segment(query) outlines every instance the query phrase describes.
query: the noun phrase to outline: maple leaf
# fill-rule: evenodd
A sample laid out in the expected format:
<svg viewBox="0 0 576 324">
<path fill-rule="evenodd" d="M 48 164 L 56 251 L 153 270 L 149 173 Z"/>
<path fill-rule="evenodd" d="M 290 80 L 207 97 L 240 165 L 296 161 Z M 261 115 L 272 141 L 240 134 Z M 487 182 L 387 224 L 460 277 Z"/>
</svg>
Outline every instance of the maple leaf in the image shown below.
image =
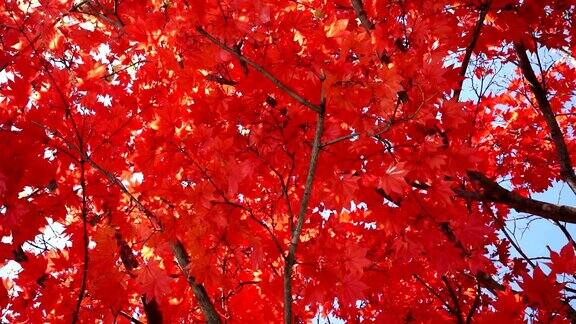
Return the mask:
<svg viewBox="0 0 576 324">
<path fill-rule="evenodd" d="M 354 276 L 358 276 L 362 274 L 365 267 L 369 266 L 371 264 L 370 260 L 366 258 L 366 254 L 368 250 L 367 248 L 363 248 L 356 246 L 352 244 L 346 244 L 344 256 L 344 260 L 346 269 Z"/>
<path fill-rule="evenodd" d="M 238 193 L 239 185 L 243 180 L 250 176 L 254 169 L 254 164 L 251 160 L 246 160 L 241 163 L 237 163 L 233 160 L 229 162 L 231 171 L 229 175 L 228 182 L 228 195 L 234 195 Z"/>
<path fill-rule="evenodd" d="M 166 271 L 160 267 L 160 263 L 155 260 L 151 260 L 138 270 L 137 281 L 140 287 L 140 291 L 145 297 L 148 302 L 153 299 L 160 300 L 171 291 L 170 284 L 172 280 L 166 273 Z"/>
<path fill-rule="evenodd" d="M 550 251 L 551 262 L 548 264 L 554 272 L 559 273 L 566 273 L 570 274 L 576 272 L 576 256 L 574 251 L 574 247 L 572 242 L 568 242 L 560 251 L 560 253 Z"/>
<path fill-rule="evenodd" d="M 402 194 L 407 186 L 404 178 L 408 172 L 404 167 L 403 162 L 398 164 L 389 166 L 384 175 L 380 177 L 378 187 L 382 189 L 388 193 L 393 193 Z"/>
<path fill-rule="evenodd" d="M 507 290 L 499 294 L 498 298 L 494 304 L 495 311 L 492 313 L 485 313 L 480 315 L 479 322 L 488 324 L 493 323 L 524 323 L 525 304 L 523 302 L 521 297 L 510 290 Z"/>
<path fill-rule="evenodd" d="M 560 294 L 561 288 L 560 284 L 556 283 L 552 277 L 546 276 L 540 267 L 535 267 L 532 276 L 525 276 L 523 284 L 521 286 L 528 297 L 529 301 L 533 304 L 543 307 L 554 309 L 560 308 L 561 305 L 560 300 Z"/>
<path fill-rule="evenodd" d="M 345 303 L 354 303 L 358 300 L 364 298 L 364 292 L 369 286 L 357 277 L 351 274 L 347 274 L 341 281 L 341 288 L 343 293 L 342 296 L 342 301 Z"/>
<path fill-rule="evenodd" d="M 326 27 L 326 36 L 329 37 L 336 37 L 341 35 L 346 29 L 348 25 L 348 19 L 337 19 L 339 20 L 334 20 L 330 25 Z"/>
</svg>

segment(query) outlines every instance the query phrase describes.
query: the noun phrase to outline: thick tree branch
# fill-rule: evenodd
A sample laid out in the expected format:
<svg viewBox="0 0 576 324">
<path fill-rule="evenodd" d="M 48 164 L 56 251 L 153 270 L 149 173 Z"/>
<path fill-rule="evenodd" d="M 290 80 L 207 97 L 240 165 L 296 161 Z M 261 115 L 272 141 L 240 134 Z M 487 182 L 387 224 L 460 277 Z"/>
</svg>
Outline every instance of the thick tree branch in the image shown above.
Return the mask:
<svg viewBox="0 0 576 324">
<path fill-rule="evenodd" d="M 225 51 L 236 57 L 237 59 L 253 68 L 269 80 L 281 90 L 301 104 L 309 108 L 319 114 L 322 110 L 321 105 L 314 104 L 297 93 L 291 88 L 278 79 L 262 66 L 241 54 L 241 53 L 233 48 L 228 46 L 224 43 L 213 36 L 201 27 L 200 26 L 195 29 L 196 31 L 205 38 Z"/>
<path fill-rule="evenodd" d="M 522 73 L 530 85 L 531 90 L 535 97 L 538 103 L 538 107 L 544 118 L 550 131 L 550 135 L 555 146 L 556 151 L 560 166 L 560 177 L 567 182 L 572 191 L 576 194 L 576 175 L 564 137 L 547 96 L 547 92 L 537 78 L 527 55 L 525 46 L 520 43 L 515 43 L 514 46 Z"/>
<path fill-rule="evenodd" d="M 288 253 L 286 257 L 284 273 L 284 322 L 287 324 L 292 323 L 292 287 L 291 282 L 293 267 L 296 262 L 296 253 L 309 203 L 310 198 L 312 191 L 312 187 L 315 175 L 317 163 L 320 152 L 322 146 L 321 139 L 323 133 L 325 112 L 324 114 L 324 104 L 322 104 L 318 113 L 315 133 L 309 166 L 308 173 L 305 184 L 304 191 L 295 227 L 292 232 L 292 236 Z"/>
<path fill-rule="evenodd" d="M 163 322 L 163 317 L 161 311 L 160 313 L 159 305 L 155 299 L 153 298 L 149 301 L 147 301 L 145 297 L 142 297 L 142 302 L 144 311 L 146 315 L 147 321 L 148 324 L 162 324 Z"/>
<path fill-rule="evenodd" d="M 485 175 L 476 171 L 468 171 L 468 175 L 470 179 L 482 188 L 483 193 L 475 193 L 459 190 L 454 190 L 459 196 L 480 201 L 484 201 L 504 204 L 514 209 L 518 212 L 528 213 L 555 221 L 571 223 L 576 224 L 576 208 L 562 205 L 557 205 L 528 198 L 523 197 L 518 194 L 508 190 L 502 187 L 494 181 L 490 179 Z"/>
<path fill-rule="evenodd" d="M 213 324 L 220 324 L 222 321 L 204 286 L 196 281 L 196 279 L 191 275 L 189 270 L 190 260 L 185 248 L 179 240 L 175 240 L 170 243 L 171 248 L 175 256 L 183 274 L 184 274 L 196 297 L 205 317 L 206 323 Z"/>
</svg>

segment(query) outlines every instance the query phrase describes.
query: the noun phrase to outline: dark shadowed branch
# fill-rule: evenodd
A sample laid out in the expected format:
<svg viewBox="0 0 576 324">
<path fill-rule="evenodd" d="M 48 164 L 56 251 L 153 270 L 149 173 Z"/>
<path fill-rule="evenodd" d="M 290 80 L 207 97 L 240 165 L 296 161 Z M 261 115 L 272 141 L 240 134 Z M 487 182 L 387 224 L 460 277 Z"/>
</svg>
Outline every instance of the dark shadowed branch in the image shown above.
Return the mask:
<svg viewBox="0 0 576 324">
<path fill-rule="evenodd" d="M 468 171 L 468 177 L 481 188 L 482 192 L 470 192 L 459 190 L 454 190 L 460 197 L 481 201 L 485 201 L 504 204 L 514 209 L 518 212 L 523 212 L 538 216 L 555 221 L 571 223 L 576 223 L 576 208 L 562 205 L 557 205 L 524 197 L 512 191 L 507 190 L 494 181 L 490 179 L 485 175 L 476 171 Z"/>
<path fill-rule="evenodd" d="M 356 14 L 356 15 L 360 21 L 362 26 L 369 32 L 374 29 L 375 25 L 371 22 L 366 13 L 363 4 L 362 0 L 351 0 L 352 6 Z"/>
<path fill-rule="evenodd" d="M 567 146 L 561 129 L 557 121 L 549 100 L 548 99 L 546 90 L 536 76 L 526 52 L 524 45 L 520 43 L 515 43 L 514 47 L 522 73 L 530 85 L 531 90 L 538 103 L 538 108 L 542 114 L 548 127 L 552 141 L 555 147 L 558 160 L 560 167 L 560 177 L 567 182 L 572 191 L 576 194 L 576 176 Z"/>
<path fill-rule="evenodd" d="M 464 324 L 464 320 L 460 306 L 460 303 L 455 291 L 454 290 L 447 277 L 445 275 L 441 277 L 441 278 L 444 283 L 445 284 L 453 304 L 453 314 L 458 324 Z"/>
</svg>

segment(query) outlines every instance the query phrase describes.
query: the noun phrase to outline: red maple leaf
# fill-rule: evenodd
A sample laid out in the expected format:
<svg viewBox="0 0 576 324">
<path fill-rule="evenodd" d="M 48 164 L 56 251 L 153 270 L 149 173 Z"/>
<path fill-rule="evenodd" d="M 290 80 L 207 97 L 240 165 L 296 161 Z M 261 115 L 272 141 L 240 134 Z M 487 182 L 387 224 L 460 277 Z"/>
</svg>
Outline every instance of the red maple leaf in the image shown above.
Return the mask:
<svg viewBox="0 0 576 324">
<path fill-rule="evenodd" d="M 371 263 L 369 259 L 366 256 L 368 249 L 357 246 L 353 244 L 346 244 L 344 256 L 344 260 L 345 266 L 349 273 L 355 276 L 360 276 L 363 272 L 365 267 L 369 266 Z"/>
<path fill-rule="evenodd" d="M 548 264 L 554 272 L 558 273 L 564 273 L 571 274 L 576 272 L 576 255 L 575 255 L 573 242 L 568 242 L 560 251 L 560 253 L 550 251 L 551 262 Z"/>
<path fill-rule="evenodd" d="M 153 299 L 160 300 L 171 291 L 170 284 L 172 280 L 167 274 L 165 270 L 160 267 L 160 263 L 155 260 L 151 260 L 138 270 L 137 279 L 140 287 L 140 291 L 146 298 L 149 301 Z"/>
<path fill-rule="evenodd" d="M 389 166 L 384 175 L 380 177 L 378 185 L 380 189 L 381 188 L 387 193 L 391 194 L 394 193 L 398 194 L 402 194 L 407 186 L 404 178 L 408 172 L 404 167 L 403 163 L 393 165 Z"/>
</svg>

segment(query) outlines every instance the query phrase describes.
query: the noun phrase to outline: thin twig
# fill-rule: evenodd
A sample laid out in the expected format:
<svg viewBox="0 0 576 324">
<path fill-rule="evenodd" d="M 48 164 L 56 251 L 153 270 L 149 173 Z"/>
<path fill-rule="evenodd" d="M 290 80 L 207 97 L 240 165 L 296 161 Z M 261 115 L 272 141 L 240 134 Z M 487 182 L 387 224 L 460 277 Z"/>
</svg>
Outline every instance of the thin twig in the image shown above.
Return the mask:
<svg viewBox="0 0 576 324">
<path fill-rule="evenodd" d="M 525 253 L 515 241 L 511 236 L 506 227 L 503 227 L 502 230 L 503 233 L 514 248 L 522 257 L 532 268 L 536 268 L 536 264 L 532 261 L 532 259 L 528 257 Z"/>
<path fill-rule="evenodd" d="M 117 314 L 129 320 L 131 323 L 136 324 L 143 324 L 143 322 L 131 316 L 125 312 L 123 311 L 121 311 Z"/>
<path fill-rule="evenodd" d="M 84 252 L 81 285 L 75 309 L 72 316 L 72 324 L 77 323 L 82 302 L 85 296 L 87 282 L 89 262 L 89 243 L 87 219 L 87 198 L 85 174 L 85 160 L 80 157 L 80 184 L 82 192 L 82 198 L 81 217 L 83 229 L 83 254 Z M 79 145 L 79 149 L 82 157 L 84 154 L 84 144 L 82 138 L 78 137 Z"/>
<path fill-rule="evenodd" d="M 480 305 L 481 298 L 482 292 L 481 287 L 479 282 L 477 285 L 477 290 L 475 298 L 466 318 L 466 324 L 470 324 L 472 323 L 472 319 L 476 311 Z"/>
<path fill-rule="evenodd" d="M 256 216 L 251 208 L 234 202 L 229 199 L 221 188 L 216 184 L 212 178 L 204 168 L 194 159 L 193 159 L 183 147 L 178 147 L 178 150 L 187 158 L 191 161 L 194 165 L 202 174 L 211 185 L 218 193 L 224 201 L 222 202 L 216 201 L 212 201 L 212 203 L 223 203 L 247 212 L 251 219 L 258 224 L 263 227 L 270 236 L 273 242 L 278 250 L 280 254 L 283 258 L 285 257 L 284 252 L 282 245 L 270 227 L 263 221 Z"/>
<path fill-rule="evenodd" d="M 322 143 L 321 146 L 322 148 L 347 140 L 352 139 L 359 136 L 359 135 L 360 134 L 355 132 L 350 134 L 336 138 L 325 143 Z"/>
<path fill-rule="evenodd" d="M 441 278 L 444 283 L 446 286 L 449 294 L 451 298 L 454 305 L 454 309 L 453 307 L 454 312 L 453 314 L 457 322 L 457 323 L 462 324 L 465 322 L 464 321 L 458 298 L 447 277 L 444 274 Z"/>
<path fill-rule="evenodd" d="M 573 238 L 571 234 L 568 230 L 566 226 L 560 222 L 556 220 L 554 220 L 554 222 L 560 229 L 563 233 L 567 239 L 572 245 L 575 250 L 576 248 L 576 243 Z"/>
<path fill-rule="evenodd" d="M 435 297 L 442 303 L 444 307 L 446 307 L 449 313 L 454 313 L 454 311 L 448 302 L 445 301 L 436 290 L 432 287 L 425 281 L 419 276 L 417 274 L 413 274 L 413 277 L 419 282 Z"/>
</svg>

